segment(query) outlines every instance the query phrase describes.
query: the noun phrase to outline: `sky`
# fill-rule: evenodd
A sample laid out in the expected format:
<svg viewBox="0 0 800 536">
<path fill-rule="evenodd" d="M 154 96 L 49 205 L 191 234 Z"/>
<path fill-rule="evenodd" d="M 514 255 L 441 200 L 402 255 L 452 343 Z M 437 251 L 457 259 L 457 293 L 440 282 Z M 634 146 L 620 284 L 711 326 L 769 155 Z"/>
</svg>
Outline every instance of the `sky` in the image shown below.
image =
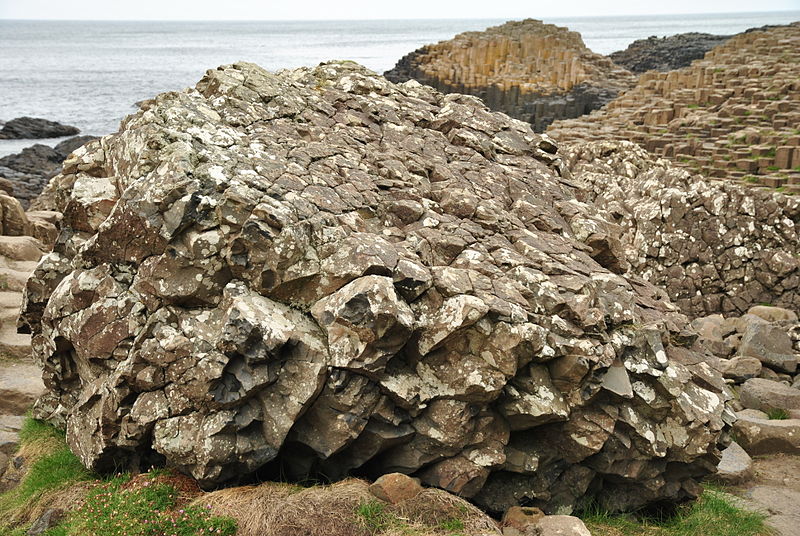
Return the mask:
<svg viewBox="0 0 800 536">
<path fill-rule="evenodd" d="M 525 0 L 328 0 L 67 0 L 0 0 L 0 19 L 153 20 L 353 20 L 376 19 L 414 19 L 525 18 L 668 14 L 711 13 L 800 10 L 800 0 L 763 0 L 755 3 L 751 0 L 672 0 L 665 2 L 622 0 L 562 0 L 557 2 Z"/>
</svg>

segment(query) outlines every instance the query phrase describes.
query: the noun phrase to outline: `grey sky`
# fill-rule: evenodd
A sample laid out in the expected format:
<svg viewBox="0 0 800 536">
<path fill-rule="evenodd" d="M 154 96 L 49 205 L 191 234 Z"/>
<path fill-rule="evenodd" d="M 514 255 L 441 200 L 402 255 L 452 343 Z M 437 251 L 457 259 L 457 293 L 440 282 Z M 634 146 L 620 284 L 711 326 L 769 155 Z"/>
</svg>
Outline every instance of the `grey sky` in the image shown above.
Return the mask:
<svg viewBox="0 0 800 536">
<path fill-rule="evenodd" d="M 167 0 L 0 0 L 0 19 L 32 19 L 215 20 L 314 20 L 464 18 L 578 17 L 583 16 L 706 13 L 800 10 L 800 0 L 764 0 L 756 3 L 751 0 L 672 0 L 657 4 L 646 1 L 621 0 L 615 1 L 579 0 L 564 0 L 555 2 L 512 0 L 404 0 L 400 1 L 368 0 Z"/>
</svg>

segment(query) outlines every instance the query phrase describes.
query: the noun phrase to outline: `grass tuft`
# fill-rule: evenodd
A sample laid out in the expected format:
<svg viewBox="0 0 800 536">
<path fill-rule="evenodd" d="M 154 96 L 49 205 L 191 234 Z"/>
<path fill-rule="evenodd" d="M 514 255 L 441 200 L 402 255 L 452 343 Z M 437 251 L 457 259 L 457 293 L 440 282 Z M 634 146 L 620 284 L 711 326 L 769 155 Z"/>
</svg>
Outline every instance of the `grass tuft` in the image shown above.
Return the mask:
<svg viewBox="0 0 800 536">
<path fill-rule="evenodd" d="M 639 518 L 629 515 L 611 515 L 596 509 L 587 512 L 583 519 L 593 536 L 769 536 L 774 533 L 764 524 L 765 515 L 744 510 L 735 504 L 735 498 L 718 488 L 707 486 L 705 491 L 697 501 L 680 506 L 675 514 L 663 519 L 649 517 Z"/>
<path fill-rule="evenodd" d="M 769 420 L 784 420 L 789 419 L 790 415 L 786 410 L 779 408 L 772 408 L 766 412 Z"/>
</svg>

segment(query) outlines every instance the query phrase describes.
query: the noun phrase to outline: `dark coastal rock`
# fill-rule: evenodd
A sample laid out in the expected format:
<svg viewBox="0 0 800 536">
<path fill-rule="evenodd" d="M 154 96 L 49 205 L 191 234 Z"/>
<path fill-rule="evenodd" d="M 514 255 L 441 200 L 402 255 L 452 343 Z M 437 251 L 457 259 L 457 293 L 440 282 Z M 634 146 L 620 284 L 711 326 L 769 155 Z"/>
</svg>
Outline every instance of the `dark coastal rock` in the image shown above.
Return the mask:
<svg viewBox="0 0 800 536">
<path fill-rule="evenodd" d="M 49 180 L 60 171 L 62 162 L 71 153 L 86 143 L 97 138 L 93 136 L 84 135 L 70 138 L 61 142 L 54 147 L 38 144 L 25 148 L 19 153 L 10 155 L 0 158 L 0 177 L 8 181 L 11 185 L 11 194 L 22 202 L 23 206 L 27 208 L 30 202 L 39 195 Z"/>
<path fill-rule="evenodd" d="M 514 21 L 479 32 L 468 32 L 457 35 L 454 39 L 423 47 L 401 58 L 394 68 L 383 74 L 392 82 L 404 82 L 413 79 L 447 93 L 462 93 L 478 96 L 491 108 L 532 124 L 535 131 L 542 132 L 554 120 L 581 116 L 601 107 L 634 84 L 634 76 L 608 59 L 589 50 L 577 32 L 531 19 Z"/>
<path fill-rule="evenodd" d="M 634 41 L 624 50 L 615 52 L 607 56 L 617 64 L 635 73 L 642 73 L 649 70 L 668 71 L 688 66 L 696 59 L 703 58 L 706 52 L 732 37 L 703 33 L 691 32 L 660 38 L 656 36 Z"/>
<path fill-rule="evenodd" d="M 78 135 L 80 130 L 73 126 L 64 125 L 60 123 L 40 118 L 24 117 L 20 117 L 6 122 L 0 130 L 0 139 L 30 139 L 53 138 Z"/>
<path fill-rule="evenodd" d="M 123 121 L 120 132 L 88 144 L 74 153 L 40 199 L 42 207 L 63 211 L 62 231 L 52 253 L 44 257 L 29 282 L 22 317 L 49 391 L 36 403 L 35 416 L 66 425 L 68 445 L 88 467 L 105 472 L 167 462 L 209 486 L 271 471 L 299 480 L 318 473 L 337 479 L 355 470 L 373 477 L 396 471 L 472 499 L 496 513 L 520 503 L 564 513 L 591 500 L 614 512 L 697 495 L 697 480 L 715 469 L 723 436 L 724 382 L 689 345 L 689 321 L 660 291 L 626 270 L 617 227 L 574 196 L 573 185 L 551 139 L 534 134 L 528 124 L 489 111 L 475 97 L 442 94 L 419 84 L 396 85 L 348 61 L 272 74 L 252 64 L 240 63 L 209 71 L 193 90 L 161 94 Z"/>
</svg>

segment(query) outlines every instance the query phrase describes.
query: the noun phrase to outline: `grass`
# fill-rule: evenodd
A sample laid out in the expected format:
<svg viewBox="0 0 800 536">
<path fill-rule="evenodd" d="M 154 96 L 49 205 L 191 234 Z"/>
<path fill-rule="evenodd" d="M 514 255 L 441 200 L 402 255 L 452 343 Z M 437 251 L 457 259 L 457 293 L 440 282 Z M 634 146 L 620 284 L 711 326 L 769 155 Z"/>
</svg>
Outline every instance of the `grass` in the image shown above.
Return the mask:
<svg viewBox="0 0 800 536">
<path fill-rule="evenodd" d="M 784 420 L 789 419 L 790 415 L 786 410 L 779 408 L 772 408 L 766 412 L 769 420 Z"/>
<path fill-rule="evenodd" d="M 747 182 L 756 184 L 760 182 L 760 181 L 757 177 L 753 176 L 745 176 L 744 179 Z"/>
<path fill-rule="evenodd" d="M 128 475 L 118 475 L 109 480 L 104 480 L 84 467 L 67 446 L 64 433 L 43 422 L 27 418 L 20 432 L 20 446 L 18 452 L 26 461 L 28 469 L 18 486 L 0 496 L 0 533 L 16 536 L 25 534 L 27 527 L 43 509 L 57 504 L 70 512 L 62 523 L 46 532 L 46 536 L 81 536 L 93 534 L 112 536 L 160 536 L 166 534 L 178 536 L 213 535 L 234 536 L 237 524 L 230 518 L 214 516 L 207 509 L 193 505 L 182 507 L 179 492 L 169 482 L 166 471 L 156 471 L 135 477 Z"/>
<path fill-rule="evenodd" d="M 707 487 L 701 497 L 693 503 L 680 506 L 674 515 L 664 518 L 635 518 L 631 516 L 611 515 L 597 510 L 589 512 L 583 519 L 593 536 L 768 536 L 773 533 L 764 524 L 764 515 L 743 510 L 735 505 L 734 499 L 719 488 Z"/>
<path fill-rule="evenodd" d="M 25 512 L 48 495 L 78 482 L 90 480 L 96 475 L 85 469 L 78 459 L 67 447 L 63 433 L 45 423 L 29 418 L 26 419 L 20 432 L 20 447 L 18 452 L 31 466 L 18 486 L 0 496 L 0 527 L 8 530 L 11 525 L 24 516 Z"/>
</svg>

